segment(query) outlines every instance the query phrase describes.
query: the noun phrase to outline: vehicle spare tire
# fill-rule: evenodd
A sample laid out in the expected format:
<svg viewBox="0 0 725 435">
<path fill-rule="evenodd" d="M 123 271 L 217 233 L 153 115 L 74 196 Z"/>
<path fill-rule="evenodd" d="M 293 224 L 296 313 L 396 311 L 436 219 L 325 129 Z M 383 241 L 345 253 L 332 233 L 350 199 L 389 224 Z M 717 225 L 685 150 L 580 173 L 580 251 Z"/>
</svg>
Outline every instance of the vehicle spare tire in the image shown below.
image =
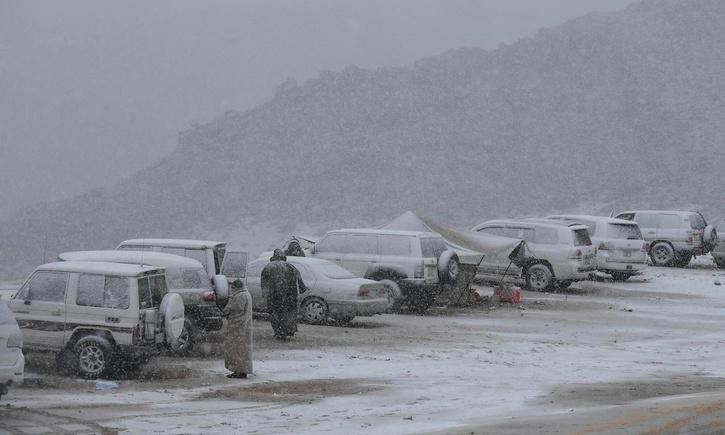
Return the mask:
<svg viewBox="0 0 725 435">
<path fill-rule="evenodd" d="M 704 230 L 703 239 L 704 244 L 707 250 L 708 251 L 712 250 L 719 242 L 719 236 L 715 227 L 709 224 Z"/>
<path fill-rule="evenodd" d="M 459 266 L 459 259 L 455 251 L 451 249 L 448 249 L 441 254 L 438 260 L 438 273 L 441 284 L 451 283 L 455 283 L 458 277 L 460 269 Z"/>
<path fill-rule="evenodd" d="M 182 338 L 185 331 L 185 325 L 184 304 L 180 295 L 176 293 L 169 293 L 164 296 L 160 305 L 159 311 L 163 317 L 165 337 L 166 344 L 173 350 L 178 350 L 182 344 L 180 339 Z"/>
<path fill-rule="evenodd" d="M 215 302 L 217 306 L 220 310 L 224 309 L 228 302 L 230 297 L 230 293 L 229 284 L 226 276 L 222 275 L 216 275 L 212 278 L 212 282 L 214 289 L 216 297 L 215 298 Z"/>
</svg>

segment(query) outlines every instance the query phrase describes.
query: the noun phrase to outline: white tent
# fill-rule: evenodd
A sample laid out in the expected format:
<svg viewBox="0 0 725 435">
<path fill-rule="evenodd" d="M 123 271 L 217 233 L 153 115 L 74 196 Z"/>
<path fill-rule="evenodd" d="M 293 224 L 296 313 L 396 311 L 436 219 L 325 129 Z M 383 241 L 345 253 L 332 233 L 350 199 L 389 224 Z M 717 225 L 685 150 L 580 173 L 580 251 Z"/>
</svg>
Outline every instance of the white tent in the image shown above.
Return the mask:
<svg viewBox="0 0 725 435">
<path fill-rule="evenodd" d="M 513 260 L 514 264 L 523 264 L 529 253 L 525 242 L 521 240 L 501 237 L 465 230 L 456 230 L 434 222 L 428 219 L 422 218 L 411 211 L 407 211 L 380 228 L 387 229 L 436 232 L 445 238 L 450 247 L 457 251 L 461 263 L 468 264 L 479 264 L 482 254 L 484 258 L 481 266 L 488 265 L 495 268 L 504 267 Z"/>
</svg>

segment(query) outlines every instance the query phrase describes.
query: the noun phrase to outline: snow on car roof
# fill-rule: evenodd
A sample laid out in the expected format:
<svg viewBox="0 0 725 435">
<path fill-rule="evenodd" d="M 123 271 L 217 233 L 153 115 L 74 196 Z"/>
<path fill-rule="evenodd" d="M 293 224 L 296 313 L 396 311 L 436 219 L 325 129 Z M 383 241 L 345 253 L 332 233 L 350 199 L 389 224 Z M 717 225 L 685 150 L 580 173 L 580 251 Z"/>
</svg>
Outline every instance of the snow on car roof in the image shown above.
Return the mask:
<svg viewBox="0 0 725 435">
<path fill-rule="evenodd" d="M 98 250 L 94 251 L 81 251 L 65 252 L 58 255 L 58 259 L 64 261 L 82 261 L 105 262 L 121 263 L 140 264 L 162 267 L 167 267 L 197 269 L 203 269 L 203 265 L 199 261 L 186 257 L 165 253 L 142 251 L 118 250 Z"/>
<path fill-rule="evenodd" d="M 577 223 L 572 224 L 554 220 L 539 218 L 525 218 L 523 219 L 502 219 L 486 221 L 474 227 L 474 230 L 479 228 L 484 225 L 497 224 L 515 224 L 519 225 L 524 224 L 533 224 L 556 228 L 569 227 L 575 228 L 579 226 L 586 227 L 585 225 Z"/>
<path fill-rule="evenodd" d="M 560 215 L 552 215 L 547 217 L 547 219 L 553 219 L 558 218 L 565 219 L 571 221 L 583 220 L 587 220 L 599 223 L 626 224 L 629 225 L 636 225 L 636 222 L 631 221 L 623 219 L 619 219 L 611 217 L 604 216 L 582 215 L 571 215 L 564 214 Z"/>
<path fill-rule="evenodd" d="M 154 272 L 163 272 L 163 269 L 155 266 L 143 266 L 135 264 L 130 264 L 107 262 L 77 261 L 64 261 L 45 264 L 36 268 L 36 271 L 40 270 L 45 271 L 78 272 L 101 274 L 106 275 L 129 276 L 137 276 L 147 274 Z"/>
<path fill-rule="evenodd" d="M 431 232 L 414 231 L 400 230 L 376 229 L 358 228 L 359 229 L 352 228 L 354 229 L 342 229 L 329 231 L 328 234 L 339 233 L 373 234 L 386 235 L 395 235 L 412 236 L 416 237 L 421 236 L 439 236 L 439 234 Z"/>
<path fill-rule="evenodd" d="M 118 246 L 125 245 L 156 246 L 174 248 L 182 248 L 197 249 L 214 248 L 220 246 L 226 245 L 226 242 L 216 241 L 197 240 L 185 239 L 174 239 L 152 238 L 140 238 L 136 239 L 131 239 L 121 242 Z"/>
<path fill-rule="evenodd" d="M 628 211 L 624 211 L 617 213 L 617 215 L 625 213 L 646 213 L 667 214 L 690 215 L 699 213 L 696 211 L 671 210 L 630 210 Z"/>
</svg>

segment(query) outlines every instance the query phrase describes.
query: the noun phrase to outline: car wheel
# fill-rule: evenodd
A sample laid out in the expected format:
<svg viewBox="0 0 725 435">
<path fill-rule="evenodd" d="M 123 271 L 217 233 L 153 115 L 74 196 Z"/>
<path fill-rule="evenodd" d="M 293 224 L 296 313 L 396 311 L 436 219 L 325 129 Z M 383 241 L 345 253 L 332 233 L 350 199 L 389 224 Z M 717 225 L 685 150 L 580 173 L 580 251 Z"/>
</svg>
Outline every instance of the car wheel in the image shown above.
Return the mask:
<svg viewBox="0 0 725 435">
<path fill-rule="evenodd" d="M 650 257 L 652 261 L 655 266 L 670 266 L 674 262 L 675 258 L 675 254 L 674 250 L 670 244 L 665 242 L 658 242 L 651 247 L 650 253 Z"/>
<path fill-rule="evenodd" d="M 195 343 L 193 342 L 194 330 L 194 324 L 190 318 L 186 317 L 184 323 L 184 327 L 182 332 L 178 340 L 179 345 L 178 346 L 177 352 L 183 354 L 188 353 L 192 351 Z"/>
<path fill-rule="evenodd" d="M 326 321 L 329 315 L 327 304 L 323 300 L 316 298 L 309 298 L 302 303 L 301 310 L 303 319 L 306 323 L 318 325 Z"/>
<path fill-rule="evenodd" d="M 438 265 L 439 279 L 442 284 L 450 283 L 452 284 L 456 282 L 460 271 L 460 263 L 457 254 L 452 250 L 447 250 L 441 254 L 438 260 Z"/>
<path fill-rule="evenodd" d="M 632 275 L 631 273 L 627 272 L 612 272 L 611 274 L 613 281 L 618 281 L 622 282 L 628 280 Z"/>
<path fill-rule="evenodd" d="M 538 291 L 543 291 L 551 289 L 554 281 L 552 272 L 545 264 L 533 264 L 526 269 L 526 285 L 529 290 Z"/>
<path fill-rule="evenodd" d="M 388 311 L 392 312 L 396 312 L 400 310 L 401 304 L 401 292 L 399 287 L 397 283 L 388 279 L 384 279 L 379 281 L 386 289 L 387 296 L 388 302 Z"/>
<path fill-rule="evenodd" d="M 89 379 L 94 379 L 99 377 L 108 369 L 112 356 L 112 347 L 108 341 L 104 338 L 99 336 L 90 335 L 82 338 L 74 345 L 74 352 L 77 362 L 77 368 L 80 374 Z"/>
<path fill-rule="evenodd" d="M 715 260 L 715 263 L 717 267 L 721 269 L 725 269 L 725 260 Z"/>
<path fill-rule="evenodd" d="M 675 254 L 675 259 L 673 263 L 674 266 L 680 268 L 684 268 L 688 266 L 692 258 L 692 255 L 679 255 Z"/>
</svg>

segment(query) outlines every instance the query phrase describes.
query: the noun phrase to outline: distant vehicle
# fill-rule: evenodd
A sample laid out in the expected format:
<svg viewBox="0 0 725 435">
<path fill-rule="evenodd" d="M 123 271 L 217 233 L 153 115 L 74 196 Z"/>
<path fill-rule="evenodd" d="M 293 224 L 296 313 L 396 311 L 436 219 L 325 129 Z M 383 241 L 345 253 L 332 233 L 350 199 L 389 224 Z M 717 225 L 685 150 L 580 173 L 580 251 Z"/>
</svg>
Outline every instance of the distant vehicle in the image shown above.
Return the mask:
<svg viewBox="0 0 725 435">
<path fill-rule="evenodd" d="M 24 368 L 25 360 L 22 352 L 23 338 L 14 315 L 4 302 L 0 301 L 0 397 L 8 393 L 8 388 L 13 384 L 21 384 L 24 379 Z"/>
<path fill-rule="evenodd" d="M 712 250 L 711 254 L 718 268 L 725 269 L 725 241 L 718 240 L 718 242 Z M 720 223 L 717 229 L 718 234 L 725 234 L 725 218 Z"/>
<path fill-rule="evenodd" d="M 144 251 L 148 250 L 187 257 L 198 261 L 205 267 L 210 279 L 221 273 L 222 264 L 227 250 L 227 243 L 216 241 L 190 240 L 182 239 L 164 239 L 143 238 L 122 241 L 116 249 L 119 250 L 125 250 Z"/>
<path fill-rule="evenodd" d="M 648 250 L 649 246 L 644 240 L 637 223 L 625 220 L 599 216 L 581 215 L 553 215 L 547 219 L 561 220 L 572 223 L 576 222 L 586 225 L 593 244 L 597 248 L 596 263 L 597 269 L 612 276 L 614 280 L 619 280 L 623 281 L 640 272 L 647 267 Z"/>
<path fill-rule="evenodd" d="M 619 213 L 616 218 L 637 222 L 646 241 L 650 243 L 649 255 L 653 264 L 657 266 L 669 266 L 684 267 L 688 265 L 693 256 L 704 255 L 711 251 L 718 242 L 717 232 L 715 228 L 709 225 L 699 212 L 678 211 L 636 210 Z"/>
<path fill-rule="evenodd" d="M 177 348 L 184 328 L 184 306 L 181 296 L 175 293 L 167 293 L 164 269 L 150 266 L 100 262 L 67 261 L 46 264 L 36 268 L 9 304 L 17 320 L 23 335 L 23 349 L 58 352 L 60 361 L 69 363 L 86 378 L 98 378 L 115 367 L 137 368 L 163 347 Z"/>
<path fill-rule="evenodd" d="M 544 219 L 503 219 L 484 222 L 474 227 L 473 231 L 525 241 L 532 257 L 522 269 L 513 264 L 509 265 L 500 264 L 493 270 L 482 270 L 480 275 L 493 280 L 499 280 L 506 272 L 506 276 L 523 278 L 525 288 L 536 291 L 543 291 L 557 287 L 566 288 L 574 282 L 587 279 L 590 273 L 596 270 L 596 252 L 585 225 Z"/>
<path fill-rule="evenodd" d="M 164 268 L 167 286 L 169 291 L 181 295 L 185 308 L 185 329 L 181 339 L 180 350 L 189 350 L 193 348 L 194 344 L 208 339 L 211 333 L 222 329 L 223 323 L 221 312 L 215 303 L 218 289 L 222 298 L 228 294 L 228 284 L 225 275 L 216 275 L 211 281 L 207 276 L 206 272 L 201 263 L 193 259 L 176 255 L 154 252 L 115 250 L 101 250 L 99 251 L 80 251 L 60 253 L 58 257 L 59 261 L 83 261 L 106 262 L 149 265 Z"/>
<path fill-rule="evenodd" d="M 320 324 L 331 318 L 339 323 L 347 323 L 357 316 L 370 316 L 383 313 L 387 310 L 390 304 L 386 287 L 378 282 L 356 277 L 348 271 L 331 262 L 314 258 L 289 256 L 286 261 L 298 270 L 308 290 L 299 295 L 300 314 L 305 323 Z M 246 284 L 252 298 L 254 311 L 267 312 L 267 295 L 261 288 L 261 271 L 269 262 L 269 256 L 264 256 L 249 263 Z"/>
<path fill-rule="evenodd" d="M 441 284 L 454 283 L 459 275 L 459 259 L 457 254 L 449 248 L 445 240 L 438 233 L 396 230 L 370 229 L 344 229 L 330 231 L 309 249 L 309 255 L 333 262 L 357 276 L 378 281 L 385 281 L 392 294 L 396 308 L 404 303 L 418 312 L 426 311 L 433 302 Z"/>
</svg>

